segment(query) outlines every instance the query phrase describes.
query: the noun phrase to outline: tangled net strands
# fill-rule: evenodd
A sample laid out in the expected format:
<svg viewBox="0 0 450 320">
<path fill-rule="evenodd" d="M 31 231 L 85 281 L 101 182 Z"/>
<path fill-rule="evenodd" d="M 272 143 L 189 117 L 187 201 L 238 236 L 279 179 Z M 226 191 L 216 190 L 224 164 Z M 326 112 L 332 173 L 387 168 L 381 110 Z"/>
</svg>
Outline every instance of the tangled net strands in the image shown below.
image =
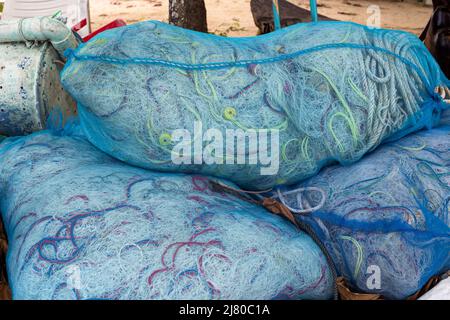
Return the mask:
<svg viewBox="0 0 450 320">
<path fill-rule="evenodd" d="M 323 170 L 316 176 L 287 191 L 281 193 L 283 202 L 299 211 L 313 207 L 322 201 L 322 196 L 317 190 L 323 190 L 327 197 L 320 209 L 307 215 L 298 215 L 298 218 L 310 225 L 331 254 L 339 273 L 351 282 L 354 287 L 360 291 L 378 293 L 390 299 L 403 299 L 421 289 L 430 278 L 450 269 L 450 120 L 447 126 L 414 134 L 382 147 L 359 162 L 349 167 L 334 166 Z M 375 270 L 379 270 L 381 279 L 381 287 L 369 289 L 368 285 Z"/>
<path fill-rule="evenodd" d="M 292 184 L 314 175 L 324 166 L 337 161 L 343 164 L 352 163 L 387 139 L 394 140 L 425 127 L 430 128 L 438 122 L 441 111 L 448 106 L 434 90 L 436 86 L 450 85 L 438 65 L 418 38 L 406 32 L 370 29 L 353 23 L 333 22 L 295 25 L 269 34 L 251 38 L 226 38 L 194 32 L 154 21 L 149 21 L 105 32 L 76 50 L 67 52 L 68 62 L 62 74 L 63 86 L 78 100 L 81 123 L 90 141 L 106 153 L 131 164 L 154 170 L 199 173 L 227 178 L 246 189 L 265 190 L 274 186 Z M 229 165 L 225 156 L 212 155 L 226 164 L 172 164 L 171 155 L 175 142 L 172 138 L 173 129 L 186 129 L 192 134 L 191 146 L 204 137 L 194 134 L 193 125 L 198 120 L 205 131 L 211 128 L 220 130 L 225 138 L 227 129 L 238 129 L 248 132 L 252 129 L 280 130 L 280 169 L 276 175 L 264 176 L 260 174 L 261 164 L 239 164 Z M 255 152 L 247 146 L 243 152 L 249 160 Z M 239 151 L 225 147 L 222 153 L 238 155 Z M 269 147 L 260 145 L 260 150 Z"/>
<path fill-rule="evenodd" d="M 332 276 L 322 251 L 307 235 L 297 230 L 293 225 L 257 206 L 226 194 L 212 192 L 205 177 L 156 173 L 129 166 L 111 158 L 96 149 L 80 136 L 57 136 L 44 131 L 27 137 L 5 140 L 0 147 L 1 208 L 10 244 L 7 265 L 14 299 L 285 299 L 326 299 L 331 297 L 333 290 Z"/>
</svg>

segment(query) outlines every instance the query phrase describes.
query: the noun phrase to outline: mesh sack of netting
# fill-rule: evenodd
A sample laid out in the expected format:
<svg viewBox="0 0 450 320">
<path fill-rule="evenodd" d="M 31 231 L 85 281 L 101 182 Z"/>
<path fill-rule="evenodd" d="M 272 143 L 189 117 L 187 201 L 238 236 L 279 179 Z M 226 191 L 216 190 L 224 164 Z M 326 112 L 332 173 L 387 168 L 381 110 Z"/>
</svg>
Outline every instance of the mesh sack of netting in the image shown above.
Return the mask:
<svg viewBox="0 0 450 320">
<path fill-rule="evenodd" d="M 431 55 L 415 35 L 399 31 L 370 29 L 353 23 L 329 22 L 296 25 L 262 36 L 246 38 L 226 38 L 187 30 L 155 21 L 149 21 L 105 32 L 78 48 L 67 52 L 68 62 L 62 74 L 62 83 L 78 102 L 82 126 L 91 142 L 105 152 L 128 163 L 156 170 L 200 173 L 228 178 L 244 188 L 264 190 L 275 185 L 292 184 L 315 174 L 321 167 L 336 161 L 344 164 L 353 163 L 386 139 L 395 139 L 421 128 L 433 126 L 446 106 L 440 95 L 435 93 L 435 86 L 448 86 L 448 81 Z M 248 142 L 253 136 L 226 139 L 227 133 L 236 134 L 241 130 L 246 133 L 278 131 L 279 139 L 258 140 L 256 144 Z M 279 169 L 266 174 L 260 169 L 268 167 L 267 155 L 276 162 L 275 157 L 279 155 Z M 215 129 L 227 143 L 214 143 L 218 138 L 207 129 Z M 181 157 L 184 164 L 174 164 L 172 156 Z M 180 129 L 187 130 L 187 136 L 178 134 Z"/>
<path fill-rule="evenodd" d="M 271 214 L 261 207 L 222 192 L 214 192 L 206 177 L 152 172 L 126 165 L 101 152 L 79 135 L 62 136 L 43 131 L 24 138 L 11 138 L 0 144 L 0 206 L 9 241 L 7 264 L 10 283 L 14 299 L 293 299 L 329 299 L 333 293 L 333 279 L 325 256 L 312 239 L 285 220 Z"/>
<path fill-rule="evenodd" d="M 310 225 L 326 247 L 333 258 L 339 274 L 345 277 L 354 289 L 361 292 L 379 293 L 388 298 L 400 299 L 408 297 L 423 287 L 431 277 L 437 275 L 450 269 L 450 120 L 447 125 L 428 131 L 422 131 L 381 147 L 359 162 L 348 167 L 335 166 L 324 169 L 316 176 L 291 189 L 278 191 L 275 196 L 297 213 L 299 219 Z"/>
</svg>

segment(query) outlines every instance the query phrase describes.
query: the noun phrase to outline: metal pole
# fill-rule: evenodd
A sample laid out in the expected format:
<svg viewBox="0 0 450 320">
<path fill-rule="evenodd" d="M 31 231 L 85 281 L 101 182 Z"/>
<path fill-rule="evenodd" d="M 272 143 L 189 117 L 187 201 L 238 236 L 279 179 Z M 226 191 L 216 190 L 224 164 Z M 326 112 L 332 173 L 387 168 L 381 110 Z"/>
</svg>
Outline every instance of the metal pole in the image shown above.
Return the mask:
<svg viewBox="0 0 450 320">
<path fill-rule="evenodd" d="M 313 22 L 317 22 L 318 20 L 317 4 L 316 0 L 310 0 L 310 5 L 311 19 Z"/>
<path fill-rule="evenodd" d="M 279 5 L 278 0 L 272 0 L 273 8 L 274 22 L 275 30 L 281 29 L 281 22 L 279 10 Z"/>
</svg>

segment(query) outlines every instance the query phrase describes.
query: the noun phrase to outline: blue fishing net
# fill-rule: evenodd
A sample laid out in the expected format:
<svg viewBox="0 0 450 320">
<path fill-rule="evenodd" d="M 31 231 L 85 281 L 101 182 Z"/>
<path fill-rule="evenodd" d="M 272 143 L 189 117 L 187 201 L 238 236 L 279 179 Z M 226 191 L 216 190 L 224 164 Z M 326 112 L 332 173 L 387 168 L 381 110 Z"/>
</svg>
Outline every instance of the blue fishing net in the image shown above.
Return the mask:
<svg viewBox="0 0 450 320">
<path fill-rule="evenodd" d="M 322 251 L 309 237 L 281 218 L 270 214 L 263 208 L 224 193 L 213 192 L 206 177 L 156 173 L 129 166 L 111 158 L 96 149 L 80 135 L 72 133 L 70 137 L 43 132 L 20 138 L 11 138 L 0 144 L 0 174 L 1 210 L 9 241 L 7 264 L 14 299 L 267 299 L 278 298 L 301 299 L 329 299 L 333 292 L 332 276 Z"/>
<path fill-rule="evenodd" d="M 388 298 L 402 299 L 416 292 L 432 277 L 450 269 L 450 121 L 443 127 L 414 134 L 384 146 L 350 167 L 335 166 L 324 169 L 318 175 L 288 190 L 283 190 L 275 195 L 294 211 L 299 213 L 298 218 L 311 226 L 327 248 L 333 259 L 339 274 L 349 280 L 354 289 L 364 292 L 379 293 Z"/>
<path fill-rule="evenodd" d="M 156 170 L 199 173 L 227 178 L 245 188 L 262 190 L 278 185 L 295 183 L 313 175 L 322 167 L 337 161 L 343 164 L 353 163 L 384 141 L 397 139 L 411 132 L 436 125 L 442 109 L 449 107 L 435 91 L 436 86 L 449 86 L 448 81 L 433 58 L 418 38 L 407 32 L 367 28 L 353 23 L 333 22 L 294 25 L 267 35 L 248 38 L 226 38 L 186 30 L 159 22 L 150 21 L 104 32 L 74 51 L 67 51 L 68 62 L 62 74 L 63 86 L 78 100 L 81 123 L 90 141 L 106 153 L 131 164 Z M 206 134 L 207 129 L 217 129 L 226 141 L 227 130 L 241 130 L 246 133 L 263 129 L 279 133 L 279 143 L 267 144 L 260 140 L 257 151 L 245 142 L 248 137 L 238 140 L 243 149 L 236 149 L 232 139 L 212 150 L 205 147 L 215 139 Z M 269 165 L 260 158 L 265 151 L 269 156 L 279 154 L 279 170 L 266 175 L 260 170 Z M 180 165 L 172 162 L 173 154 L 188 154 L 190 160 Z M 185 139 L 175 138 L 173 134 L 176 129 L 186 129 L 190 135 Z M 196 143 L 205 149 L 190 157 Z M 194 123 L 201 123 L 203 131 L 194 129 Z M 182 151 L 174 151 L 180 143 L 187 148 Z M 243 156 L 247 162 L 237 164 L 239 156 Z M 205 155 L 213 158 L 212 164 L 205 161 Z"/>
<path fill-rule="evenodd" d="M 448 109 L 442 112 L 440 124 L 443 125 L 450 125 L 450 110 Z"/>
</svg>

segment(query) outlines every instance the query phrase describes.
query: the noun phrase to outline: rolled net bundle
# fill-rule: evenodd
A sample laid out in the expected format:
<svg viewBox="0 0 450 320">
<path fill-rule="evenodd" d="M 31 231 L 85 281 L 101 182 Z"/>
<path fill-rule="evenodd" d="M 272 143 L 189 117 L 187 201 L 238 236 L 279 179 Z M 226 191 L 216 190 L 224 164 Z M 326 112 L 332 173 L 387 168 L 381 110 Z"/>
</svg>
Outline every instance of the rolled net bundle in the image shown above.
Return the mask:
<svg viewBox="0 0 450 320">
<path fill-rule="evenodd" d="M 126 165 L 100 152 L 80 136 L 58 136 L 43 132 L 22 138 L 5 140 L 0 147 L 1 212 L 9 239 L 7 266 L 14 299 L 268 299 L 275 298 L 298 299 L 329 299 L 333 292 L 332 276 L 323 253 L 310 238 L 279 217 L 272 215 L 261 207 L 225 194 L 211 191 L 206 177 L 156 173 Z"/>
<path fill-rule="evenodd" d="M 322 167 L 333 162 L 352 163 L 387 139 L 395 139 L 424 127 L 430 128 L 437 123 L 442 109 L 448 108 L 434 87 L 449 85 L 438 65 L 418 38 L 411 34 L 399 31 L 370 29 L 353 23 L 329 22 L 296 25 L 262 36 L 247 38 L 226 38 L 191 31 L 154 21 L 150 21 L 104 32 L 76 50 L 67 52 L 68 62 L 62 74 L 63 86 L 78 100 L 81 123 L 90 141 L 106 153 L 131 164 L 156 170 L 198 173 L 228 178 L 244 188 L 264 190 L 275 185 L 292 184 L 315 174 Z M 242 139 L 237 143 L 243 149 L 225 144 L 213 150 L 205 148 L 213 139 L 205 133 L 209 129 L 218 130 L 226 141 L 227 132 L 268 130 L 279 134 L 279 140 L 270 147 L 259 139 L 256 151 Z M 269 174 L 261 174 L 261 168 L 268 165 L 260 157 L 265 153 L 279 156 L 279 169 Z M 180 143 L 192 151 L 182 165 L 173 163 L 172 154 L 180 155 Z M 174 130 L 187 129 L 188 138 L 174 137 Z M 204 148 L 199 153 L 194 150 L 196 144 Z M 239 155 L 247 159 L 245 163 L 238 162 Z M 195 123 L 200 124 L 203 130 L 196 130 Z"/>
<path fill-rule="evenodd" d="M 310 225 L 333 257 L 338 273 L 346 278 L 354 289 L 363 292 L 379 293 L 388 298 L 403 299 L 413 294 L 424 286 L 430 278 L 450 269 L 450 121 L 448 124 L 438 128 L 413 134 L 394 143 L 386 144 L 359 162 L 348 167 L 335 166 L 324 169 L 319 175 L 304 182 L 291 189 L 278 192 L 275 196 L 297 213 L 299 219 Z"/>
</svg>

